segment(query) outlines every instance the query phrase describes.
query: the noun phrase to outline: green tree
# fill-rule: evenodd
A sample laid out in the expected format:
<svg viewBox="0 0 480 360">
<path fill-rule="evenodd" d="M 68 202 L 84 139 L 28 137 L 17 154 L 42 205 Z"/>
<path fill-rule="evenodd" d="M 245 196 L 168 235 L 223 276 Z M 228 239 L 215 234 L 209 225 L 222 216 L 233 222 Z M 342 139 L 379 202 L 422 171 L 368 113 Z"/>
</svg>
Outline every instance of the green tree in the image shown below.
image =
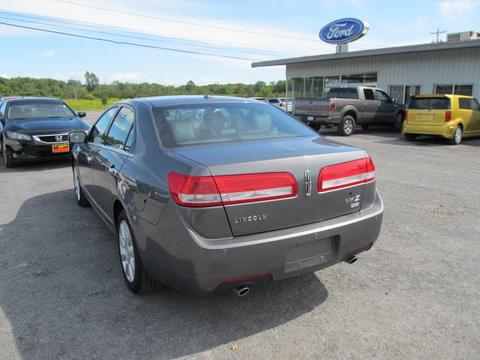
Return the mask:
<svg viewBox="0 0 480 360">
<path fill-rule="evenodd" d="M 87 71 L 84 76 L 87 90 L 90 92 L 94 91 L 95 89 L 99 84 L 99 80 L 97 76 L 92 72 Z"/>
</svg>

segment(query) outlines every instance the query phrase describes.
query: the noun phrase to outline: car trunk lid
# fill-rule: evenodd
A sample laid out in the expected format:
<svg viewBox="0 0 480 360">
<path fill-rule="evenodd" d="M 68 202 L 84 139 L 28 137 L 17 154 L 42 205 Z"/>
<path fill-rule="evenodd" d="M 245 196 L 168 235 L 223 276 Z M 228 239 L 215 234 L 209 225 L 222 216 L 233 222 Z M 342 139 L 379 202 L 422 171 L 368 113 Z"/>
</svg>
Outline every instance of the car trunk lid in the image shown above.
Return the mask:
<svg viewBox="0 0 480 360">
<path fill-rule="evenodd" d="M 234 174 L 263 174 L 258 178 L 263 187 L 268 187 L 269 178 L 265 178 L 265 174 L 291 174 L 296 184 L 297 188 L 294 196 L 277 198 L 244 203 L 224 203 L 224 208 L 234 236 L 258 233 L 312 223 L 359 211 L 362 206 L 364 183 L 353 186 L 318 192 L 318 178 L 321 169 L 332 165 L 366 158 L 366 153 L 359 149 L 325 142 L 319 138 L 288 138 L 282 139 L 258 141 L 254 143 L 246 142 L 221 143 L 214 146 L 202 145 L 174 148 L 175 152 L 207 167 L 213 176 L 223 179 Z M 282 184 L 272 191 L 284 191 L 286 187 Z M 271 175 L 272 180 L 278 175 Z M 224 202 L 226 197 L 222 194 Z"/>
</svg>

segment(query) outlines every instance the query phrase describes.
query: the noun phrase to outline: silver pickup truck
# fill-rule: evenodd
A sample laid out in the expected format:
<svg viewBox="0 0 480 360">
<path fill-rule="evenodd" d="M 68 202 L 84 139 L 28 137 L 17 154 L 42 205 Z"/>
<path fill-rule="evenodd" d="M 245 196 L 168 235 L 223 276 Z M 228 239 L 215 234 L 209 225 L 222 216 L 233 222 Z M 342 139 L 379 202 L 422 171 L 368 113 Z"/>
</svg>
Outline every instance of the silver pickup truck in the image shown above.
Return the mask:
<svg viewBox="0 0 480 360">
<path fill-rule="evenodd" d="M 364 129 L 373 124 L 384 125 L 391 125 L 397 130 L 401 129 L 405 115 L 405 109 L 403 105 L 399 104 L 382 90 L 377 88 L 364 86 L 341 86 L 331 88 L 324 98 L 297 98 L 294 104 L 293 115 L 313 128 L 317 130 L 323 125 L 330 127 L 337 126 L 339 135 L 350 136 L 354 131 L 355 125 L 359 125 Z"/>
</svg>

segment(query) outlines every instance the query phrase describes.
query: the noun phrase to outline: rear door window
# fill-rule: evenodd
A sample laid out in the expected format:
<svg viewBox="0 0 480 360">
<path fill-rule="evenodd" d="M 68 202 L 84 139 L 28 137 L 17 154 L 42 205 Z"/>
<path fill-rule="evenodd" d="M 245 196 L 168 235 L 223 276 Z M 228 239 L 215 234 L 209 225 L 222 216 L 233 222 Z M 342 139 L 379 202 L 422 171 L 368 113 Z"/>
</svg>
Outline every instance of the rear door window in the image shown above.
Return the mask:
<svg viewBox="0 0 480 360">
<path fill-rule="evenodd" d="M 449 98 L 439 98 L 435 97 L 429 98 L 425 98 L 412 98 L 408 106 L 409 109 L 419 109 L 426 110 L 424 109 L 433 110 L 449 110 L 451 107 Z"/>
<path fill-rule="evenodd" d="M 115 118 L 105 139 L 105 145 L 120 149 L 124 149 L 125 144 L 131 132 L 134 122 L 134 114 L 133 110 L 127 107 L 122 107 Z M 129 145 L 130 147 L 133 143 L 132 141 Z"/>
<path fill-rule="evenodd" d="M 375 97 L 372 89 L 364 89 L 364 94 L 365 100 L 375 100 Z"/>
<path fill-rule="evenodd" d="M 104 136 L 108 130 L 110 126 L 112 120 L 118 110 L 118 107 L 113 107 L 104 113 L 97 121 L 90 132 L 89 141 L 98 144 L 104 144 Z"/>
</svg>

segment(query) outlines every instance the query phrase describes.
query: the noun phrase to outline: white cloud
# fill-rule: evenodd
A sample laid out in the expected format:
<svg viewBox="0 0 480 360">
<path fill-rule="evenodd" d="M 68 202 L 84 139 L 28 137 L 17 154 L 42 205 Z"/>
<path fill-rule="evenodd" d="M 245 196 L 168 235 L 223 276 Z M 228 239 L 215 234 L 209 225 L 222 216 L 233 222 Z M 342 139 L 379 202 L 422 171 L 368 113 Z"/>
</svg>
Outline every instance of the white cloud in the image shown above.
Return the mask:
<svg viewBox="0 0 480 360">
<path fill-rule="evenodd" d="M 444 0 L 439 3 L 439 6 L 441 14 L 446 17 L 451 18 L 459 16 L 471 11 L 477 6 L 480 5 L 480 0 Z"/>
<path fill-rule="evenodd" d="M 0 76 L 0 78 L 10 78 L 10 76 L 9 75 L 5 73 L 1 73 Z"/>
<path fill-rule="evenodd" d="M 55 55 L 56 54 L 54 50 L 47 50 L 47 51 L 35 54 L 34 57 L 35 58 L 41 59 L 44 58 L 44 59 L 49 58 L 53 58 Z"/>
<path fill-rule="evenodd" d="M 108 76 L 108 79 L 104 79 L 108 82 L 116 81 L 125 82 L 139 83 L 140 82 L 146 81 L 146 77 L 144 74 L 135 72 L 126 72 L 122 73 L 115 73 Z"/>
</svg>

